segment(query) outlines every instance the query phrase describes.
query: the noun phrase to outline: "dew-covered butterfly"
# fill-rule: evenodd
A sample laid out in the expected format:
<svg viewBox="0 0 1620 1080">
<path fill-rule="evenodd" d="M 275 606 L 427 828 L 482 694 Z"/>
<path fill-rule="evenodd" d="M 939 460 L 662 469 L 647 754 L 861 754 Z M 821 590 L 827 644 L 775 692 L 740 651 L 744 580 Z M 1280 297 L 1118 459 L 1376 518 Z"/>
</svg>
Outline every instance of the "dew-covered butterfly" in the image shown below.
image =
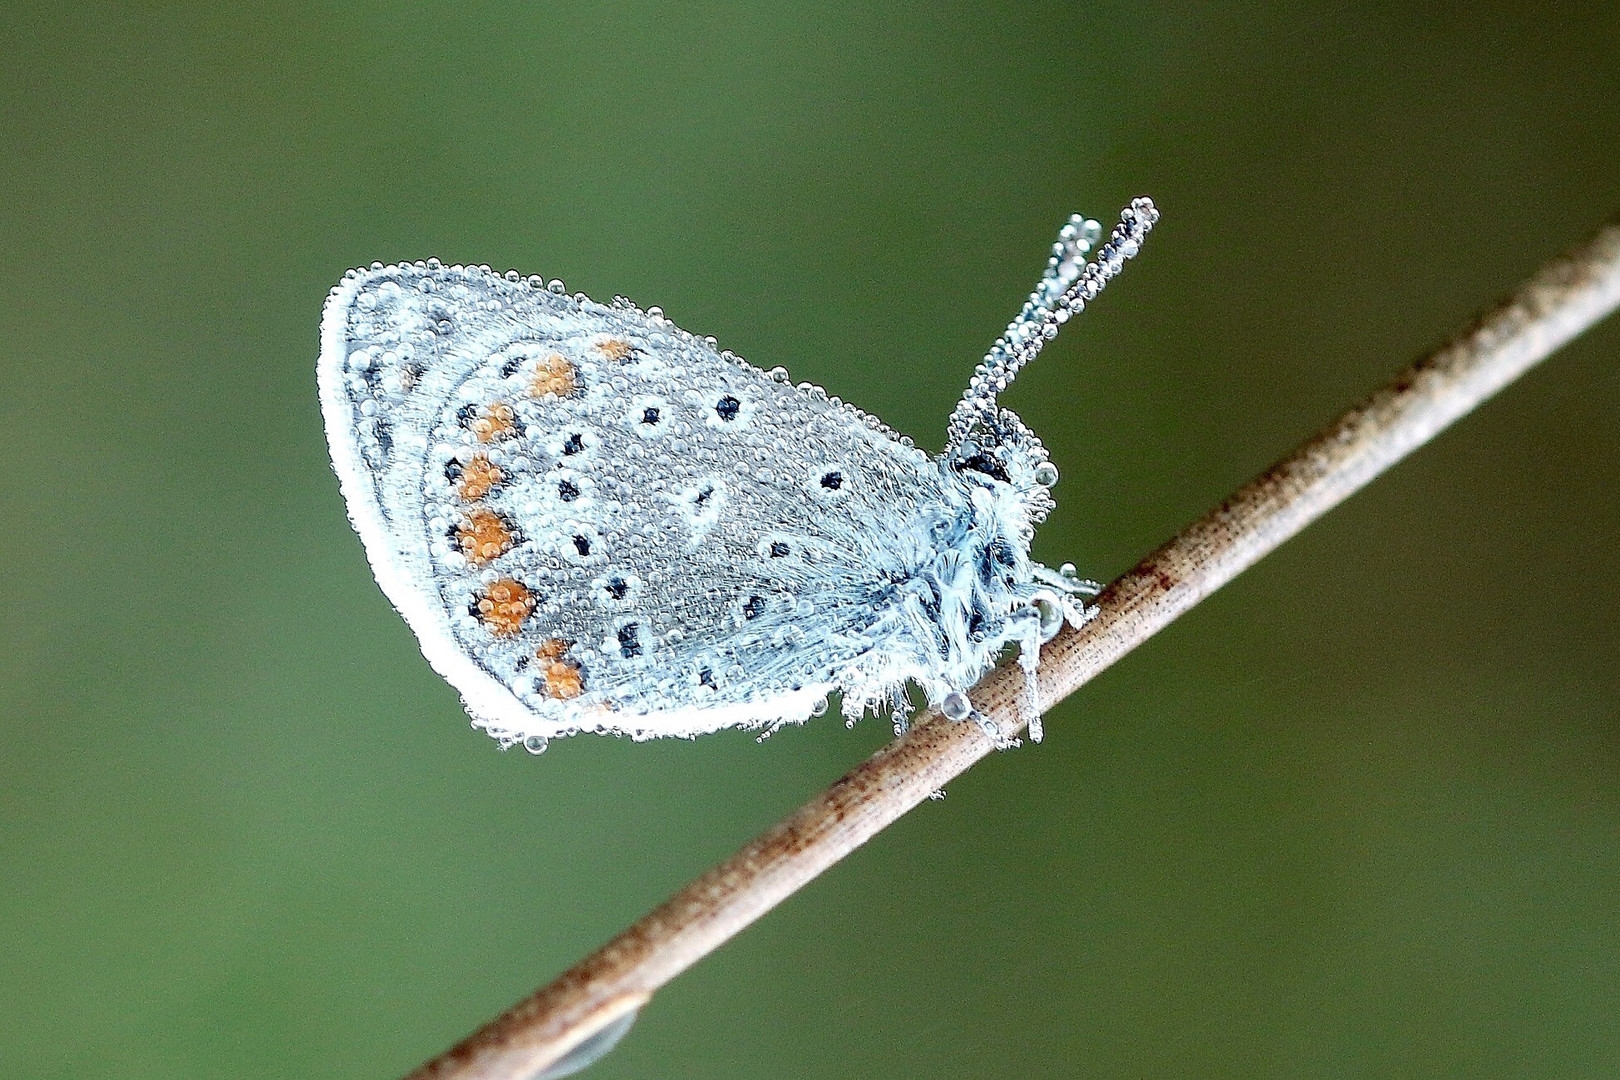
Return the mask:
<svg viewBox="0 0 1620 1080">
<path fill-rule="evenodd" d="M 852 720 L 870 710 L 888 711 L 903 725 L 911 682 L 950 719 L 975 716 L 965 692 L 1012 643 L 1024 667 L 1031 738 L 1040 739 L 1034 679 L 1040 646 L 1066 621 L 1082 624 L 1095 585 L 1029 559 L 1034 527 L 1048 516 L 1057 472 L 1040 440 L 996 397 L 1072 314 L 1081 310 L 1136 251 L 1158 215 L 1148 198 L 1133 201 L 1093 261 L 1086 261 L 1101 227 L 1076 215 L 1064 226 L 1039 286 L 978 367 L 950 420 L 944 452 L 931 456 L 869 415 L 778 368 L 766 372 L 620 297 L 606 306 L 537 278 L 430 261 L 350 271 L 325 304 L 318 375 L 327 436 L 347 506 L 381 587 L 417 635 L 428 662 L 460 692 L 474 723 L 502 742 L 540 751 L 548 738 L 583 732 L 689 737 L 727 727 L 773 730 L 823 712 L 833 691 Z"/>
</svg>

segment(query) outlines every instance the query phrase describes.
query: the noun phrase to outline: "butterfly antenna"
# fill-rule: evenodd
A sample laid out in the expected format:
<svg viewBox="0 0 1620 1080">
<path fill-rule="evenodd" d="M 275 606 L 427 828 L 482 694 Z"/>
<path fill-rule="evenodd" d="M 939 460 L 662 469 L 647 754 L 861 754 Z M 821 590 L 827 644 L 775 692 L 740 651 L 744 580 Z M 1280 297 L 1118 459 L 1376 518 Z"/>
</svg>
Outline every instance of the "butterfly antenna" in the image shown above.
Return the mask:
<svg viewBox="0 0 1620 1080">
<path fill-rule="evenodd" d="M 1117 224 L 1093 261 L 1086 261 L 1101 232 L 1100 224 L 1075 213 L 1062 228 L 1042 278 L 1017 316 L 979 364 L 949 421 L 946 453 L 960 445 L 976 427 L 995 419 L 998 395 L 1039 352 L 1046 342 L 1056 337 L 1060 326 L 1089 303 L 1139 250 L 1141 242 L 1160 217 L 1150 198 L 1140 197 L 1123 210 Z"/>
</svg>

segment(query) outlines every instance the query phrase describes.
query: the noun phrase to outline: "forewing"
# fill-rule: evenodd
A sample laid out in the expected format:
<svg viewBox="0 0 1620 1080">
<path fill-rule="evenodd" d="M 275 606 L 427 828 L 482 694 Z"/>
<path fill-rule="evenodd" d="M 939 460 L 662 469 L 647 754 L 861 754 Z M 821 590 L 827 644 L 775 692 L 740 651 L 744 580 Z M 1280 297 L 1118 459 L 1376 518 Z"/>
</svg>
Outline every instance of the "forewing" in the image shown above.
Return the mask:
<svg viewBox="0 0 1620 1080">
<path fill-rule="evenodd" d="M 319 376 L 328 437 L 349 510 L 382 588 L 417 634 L 429 662 L 460 691 L 476 723 L 505 740 L 599 730 L 647 737 L 800 720 L 833 688 L 862 694 L 897 677 L 891 594 L 919 553 L 918 523 L 941 497 L 938 471 L 926 455 L 870 418 L 808 386 L 794 387 L 679 329 L 658 313 L 561 294 L 533 279 L 428 263 L 353 271 L 332 293 L 324 318 Z"/>
</svg>

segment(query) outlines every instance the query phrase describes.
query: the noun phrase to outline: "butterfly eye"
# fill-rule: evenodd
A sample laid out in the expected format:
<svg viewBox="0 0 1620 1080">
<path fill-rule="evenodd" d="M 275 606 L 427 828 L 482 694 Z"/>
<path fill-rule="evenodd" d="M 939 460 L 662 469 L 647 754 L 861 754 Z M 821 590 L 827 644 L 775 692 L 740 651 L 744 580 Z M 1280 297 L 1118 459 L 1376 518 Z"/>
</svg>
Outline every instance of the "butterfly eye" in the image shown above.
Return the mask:
<svg viewBox="0 0 1620 1080">
<path fill-rule="evenodd" d="M 972 470 L 991 477 L 1002 482 L 1010 482 L 1010 476 L 1000 462 L 987 454 L 980 452 L 969 457 L 962 461 L 958 468 L 962 470 Z"/>
</svg>

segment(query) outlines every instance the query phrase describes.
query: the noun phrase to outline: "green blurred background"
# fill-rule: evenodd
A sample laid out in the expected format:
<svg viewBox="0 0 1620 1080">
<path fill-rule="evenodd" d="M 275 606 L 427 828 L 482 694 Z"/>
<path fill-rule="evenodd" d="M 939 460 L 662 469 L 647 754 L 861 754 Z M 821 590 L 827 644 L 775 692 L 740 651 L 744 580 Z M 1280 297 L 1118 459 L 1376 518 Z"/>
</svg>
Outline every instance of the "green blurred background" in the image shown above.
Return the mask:
<svg viewBox="0 0 1620 1080">
<path fill-rule="evenodd" d="M 622 292 L 765 366 L 782 364 L 935 446 L 969 370 L 1033 285 L 1057 225 L 1074 208 L 1107 220 L 1134 194 L 1153 194 L 1165 215 L 1140 261 L 1029 372 L 1008 400 L 1047 440 L 1065 476 L 1036 554 L 1111 577 L 1620 205 L 1620 10 L 1613 5 L 1470 5 L 1415 14 L 1402 5 L 817 5 L 801 7 L 529 4 L 50 5 L 0 4 L 0 409 L 0 1067 L 9 1078 L 391 1078 L 439 1050 L 565 966 L 885 742 L 887 725 L 816 722 L 759 744 L 742 732 L 655 745 L 582 737 L 535 759 L 477 735 L 374 584 L 328 467 L 312 375 L 322 298 L 349 265 L 433 256 L 557 276 L 601 299 Z M 993 757 L 667 989 L 594 1078 L 1599 1076 L 1620 1075 L 1620 323 L 1591 333 L 1137 652 L 1050 716 L 1046 745 Z"/>
</svg>

